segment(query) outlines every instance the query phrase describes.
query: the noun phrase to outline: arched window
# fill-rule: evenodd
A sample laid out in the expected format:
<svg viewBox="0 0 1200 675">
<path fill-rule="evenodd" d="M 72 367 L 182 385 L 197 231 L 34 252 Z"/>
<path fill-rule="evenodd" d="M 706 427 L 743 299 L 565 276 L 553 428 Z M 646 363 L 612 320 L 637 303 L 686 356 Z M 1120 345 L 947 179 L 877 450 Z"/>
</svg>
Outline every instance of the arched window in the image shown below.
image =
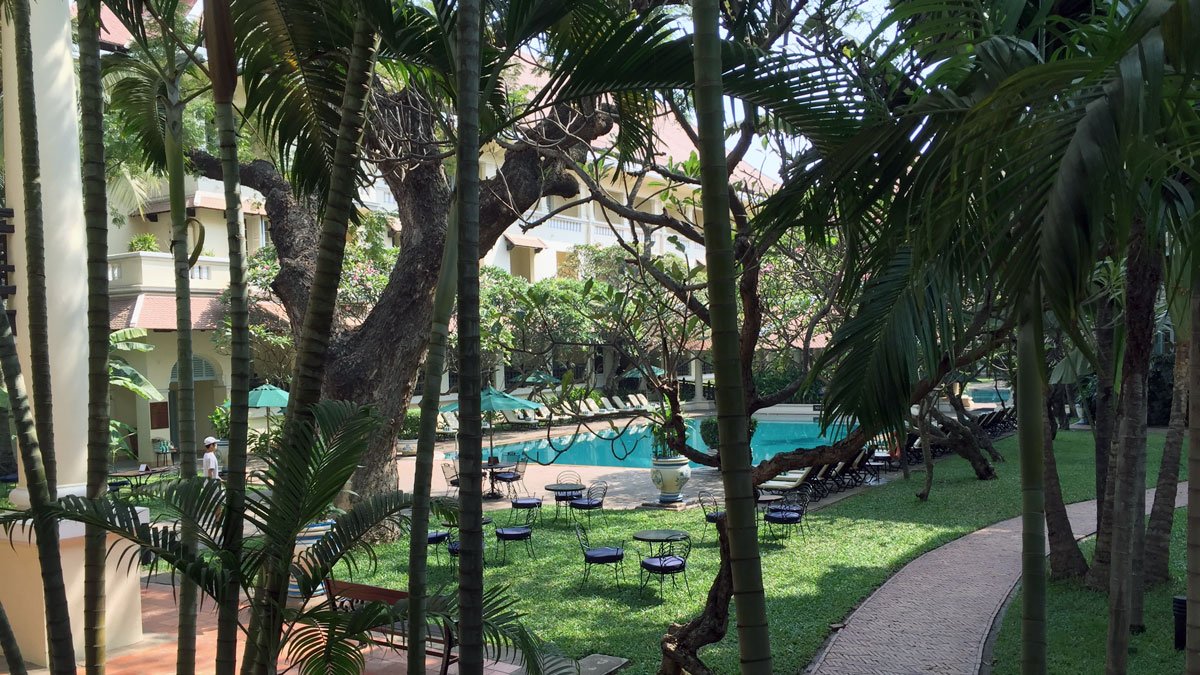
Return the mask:
<svg viewBox="0 0 1200 675">
<path fill-rule="evenodd" d="M 198 356 L 192 356 L 193 381 L 209 381 L 218 380 L 216 370 L 210 362 Z M 178 362 L 171 369 L 170 381 L 173 383 L 178 382 Z"/>
</svg>

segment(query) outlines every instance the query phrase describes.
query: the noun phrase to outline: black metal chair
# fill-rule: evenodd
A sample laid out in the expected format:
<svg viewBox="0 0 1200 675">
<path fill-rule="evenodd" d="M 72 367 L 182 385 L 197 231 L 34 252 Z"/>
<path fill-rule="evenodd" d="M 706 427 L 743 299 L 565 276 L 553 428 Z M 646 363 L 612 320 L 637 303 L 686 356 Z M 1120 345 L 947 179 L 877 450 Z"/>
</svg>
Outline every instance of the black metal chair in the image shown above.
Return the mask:
<svg viewBox="0 0 1200 675">
<path fill-rule="evenodd" d="M 570 502 L 583 497 L 583 491 L 573 491 L 571 492 L 556 492 L 554 496 L 555 502 L 555 520 L 559 519 L 560 509 L 569 508 Z M 574 471 L 564 471 L 559 473 L 555 480 L 556 484 L 583 484 L 582 479 L 578 473 Z"/>
<path fill-rule="evenodd" d="M 427 547 L 432 548 L 435 560 L 440 564 L 440 552 L 442 545 L 448 543 L 451 536 L 451 532 L 447 530 L 429 530 L 427 533 Z"/>
<path fill-rule="evenodd" d="M 615 547 L 595 547 L 591 545 L 586 529 L 577 522 L 574 527 L 584 558 L 584 575 L 580 586 L 587 582 L 590 574 L 590 568 L 594 565 L 612 565 L 614 573 L 614 582 L 618 584 L 624 572 L 623 565 L 625 554 L 624 543 Z"/>
<path fill-rule="evenodd" d="M 523 453 L 517 461 L 516 465 L 512 470 L 499 472 L 495 476 L 495 481 L 499 483 L 503 483 L 508 491 L 511 498 L 515 498 L 518 494 L 518 485 L 523 485 L 523 477 L 528 465 L 528 459 Z"/>
<path fill-rule="evenodd" d="M 568 503 L 570 507 L 573 511 L 584 511 L 587 515 L 589 527 L 590 525 L 591 512 L 602 509 L 608 486 L 605 481 L 596 481 L 586 491 L 585 496 L 574 499 Z"/>
<path fill-rule="evenodd" d="M 725 514 L 722 502 L 718 499 L 714 493 L 708 490 L 701 490 L 698 494 L 698 500 L 705 518 L 705 525 L 702 529 L 701 543 L 703 543 L 709 524 L 715 525 L 719 519 L 723 518 Z"/>
<path fill-rule="evenodd" d="M 807 499 L 803 492 L 793 491 L 784 494 L 783 499 L 778 503 L 767 508 L 763 516 L 767 531 L 773 538 L 775 534 L 775 528 L 780 528 L 782 538 L 789 538 L 793 529 L 799 528 L 803 534 L 803 519 L 807 509 Z"/>
<path fill-rule="evenodd" d="M 448 462 L 445 462 L 440 465 L 448 487 L 453 488 L 453 492 L 457 492 L 459 488 L 460 483 L 457 471 L 454 466 L 454 465 Z"/>
<path fill-rule="evenodd" d="M 513 515 L 514 524 L 504 527 L 498 527 L 495 531 L 496 539 L 500 545 L 498 554 L 501 562 L 505 562 L 507 558 L 507 542 L 524 542 L 527 551 L 530 558 L 536 558 L 532 542 L 533 527 L 537 516 L 537 510 L 528 509 L 524 511 L 522 518 L 516 514 L 521 513 L 514 510 Z"/>
<path fill-rule="evenodd" d="M 693 545 L 689 537 L 677 541 L 663 542 L 657 549 L 651 548 L 647 555 L 641 558 L 639 573 L 640 579 L 639 593 L 643 591 L 652 576 L 659 576 L 661 598 L 665 577 L 670 577 L 674 588 L 677 584 L 676 577 L 681 575 L 685 582 L 685 587 L 690 596 L 690 585 L 686 577 L 687 561 Z"/>
</svg>

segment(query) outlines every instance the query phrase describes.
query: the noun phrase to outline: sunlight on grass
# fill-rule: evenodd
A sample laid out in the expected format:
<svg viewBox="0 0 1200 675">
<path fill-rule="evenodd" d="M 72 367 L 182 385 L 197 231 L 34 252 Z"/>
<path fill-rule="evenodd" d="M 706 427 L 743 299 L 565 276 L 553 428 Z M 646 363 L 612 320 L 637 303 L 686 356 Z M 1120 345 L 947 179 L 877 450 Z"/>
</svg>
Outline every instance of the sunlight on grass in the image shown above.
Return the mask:
<svg viewBox="0 0 1200 675">
<path fill-rule="evenodd" d="M 763 545 L 763 563 L 776 672 L 797 672 L 807 665 L 829 633 L 830 624 L 837 623 L 895 571 L 920 554 L 988 524 L 1020 514 L 1020 499 L 1015 437 L 997 444 L 1009 461 L 998 466 L 999 480 L 979 482 L 966 462 L 954 457 L 937 463 L 931 501 L 922 504 L 913 496 L 921 487 L 917 479 L 906 482 L 893 473 L 894 481 L 810 515 L 805 535 Z M 581 588 L 582 556 L 569 524 L 545 518 L 534 534 L 537 558 L 530 561 L 520 547 L 510 547 L 507 565 L 494 561 L 494 537 L 488 527 L 487 584 L 508 583 L 519 597 L 529 626 L 576 658 L 600 652 L 632 659 L 631 673 L 652 673 L 657 670 L 660 637 L 669 623 L 686 621 L 700 611 L 719 562 L 712 529 L 702 545 L 699 541 L 704 523 L 700 509 L 683 512 L 613 511 L 592 519 L 592 545 L 634 545 L 630 537 L 636 530 L 659 527 L 688 530 L 697 544 L 689 564 L 691 593 L 668 584 L 661 600 L 655 583 L 640 595 L 637 588 L 637 559 L 631 550 L 626 563 L 627 579 L 615 587 L 609 570 L 597 567 L 587 585 Z M 1067 501 L 1091 499 L 1094 481 L 1093 446 L 1089 432 L 1064 432 L 1058 446 L 1059 468 Z M 379 567 L 373 571 L 360 570 L 357 581 L 401 589 L 406 586 L 407 543 L 379 546 Z M 709 648 L 701 654 L 716 672 L 737 672 L 735 618 L 731 618 L 729 634 L 721 644 Z M 432 587 L 449 587 L 452 580 L 443 551 L 440 565 L 432 560 Z M 1152 435 L 1149 467 L 1156 472 L 1163 437 Z M 497 520 L 504 523 L 510 514 L 499 511 Z"/>
</svg>

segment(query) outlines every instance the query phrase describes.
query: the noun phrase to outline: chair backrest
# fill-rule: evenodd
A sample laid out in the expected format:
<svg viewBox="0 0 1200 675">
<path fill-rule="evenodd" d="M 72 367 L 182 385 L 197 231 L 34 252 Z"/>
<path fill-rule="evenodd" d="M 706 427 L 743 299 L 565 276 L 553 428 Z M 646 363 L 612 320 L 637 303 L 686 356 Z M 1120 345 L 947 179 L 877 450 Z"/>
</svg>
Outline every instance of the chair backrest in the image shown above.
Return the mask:
<svg viewBox="0 0 1200 675">
<path fill-rule="evenodd" d="M 587 532 L 585 528 L 577 522 L 576 522 L 574 527 L 576 535 L 582 551 L 586 553 L 591 548 Z"/>
<path fill-rule="evenodd" d="M 562 471 L 557 476 L 555 482 L 561 484 L 582 484 L 582 480 L 579 474 L 575 471 Z"/>
<path fill-rule="evenodd" d="M 456 470 L 452 464 L 448 462 L 441 463 L 441 469 L 448 484 L 459 477 Z"/>
<path fill-rule="evenodd" d="M 662 558 L 674 556 L 682 559 L 686 563 L 692 548 L 692 542 L 690 537 L 678 540 L 663 543 L 660 549 Z"/>
<path fill-rule="evenodd" d="M 523 476 L 526 471 L 529 460 L 527 456 L 522 452 L 519 459 L 517 460 L 514 472 L 519 475 Z"/>
<path fill-rule="evenodd" d="M 783 498 L 775 508 L 780 510 L 795 511 L 803 514 L 806 510 L 809 499 L 808 493 L 803 490 L 794 490 L 783 493 Z"/>
<path fill-rule="evenodd" d="M 596 412 L 600 412 L 600 409 L 597 403 L 589 396 L 583 398 L 581 402 L 582 402 L 581 410 L 585 411 Z"/>
<path fill-rule="evenodd" d="M 139 465 L 138 471 L 143 472 L 147 471 L 149 468 L 148 464 L 144 463 L 140 464 Z"/>
<path fill-rule="evenodd" d="M 712 513 L 716 513 L 720 511 L 720 503 L 714 493 L 708 490 L 701 490 L 698 494 L 698 500 L 701 506 L 703 512 L 706 516 Z"/>
<path fill-rule="evenodd" d="M 608 485 L 606 481 L 596 481 L 587 489 L 587 498 L 589 499 L 596 500 L 602 503 L 607 493 Z"/>
</svg>

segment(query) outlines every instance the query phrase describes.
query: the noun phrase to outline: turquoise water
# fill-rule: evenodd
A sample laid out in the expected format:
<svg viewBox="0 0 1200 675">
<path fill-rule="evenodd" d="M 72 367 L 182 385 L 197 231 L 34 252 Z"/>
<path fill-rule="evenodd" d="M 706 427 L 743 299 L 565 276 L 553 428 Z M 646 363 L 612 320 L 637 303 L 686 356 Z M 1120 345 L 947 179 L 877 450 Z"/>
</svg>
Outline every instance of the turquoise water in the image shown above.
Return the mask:
<svg viewBox="0 0 1200 675">
<path fill-rule="evenodd" d="M 998 395 L 994 388 L 988 387 L 982 388 L 969 388 L 968 392 L 972 400 L 976 403 L 990 403 L 994 404 L 1002 401 L 1006 402 L 1010 399 L 1011 391 L 1007 389 L 1001 388 Z"/>
<path fill-rule="evenodd" d="M 597 466 L 649 468 L 651 464 L 651 442 L 648 430 L 645 426 L 631 426 L 626 429 L 619 425 L 616 431 L 601 431 L 599 435 L 585 432 L 570 436 L 494 446 L 494 454 L 503 461 L 515 461 L 523 452 L 532 462 Z M 803 448 L 812 448 L 831 443 L 845 436 L 844 430 L 832 428 L 822 436 L 819 424 L 810 422 L 760 422 L 752 440 L 752 454 L 755 464 L 782 452 Z M 700 437 L 698 420 L 688 420 L 689 442 L 695 448 L 708 450 L 707 446 Z"/>
</svg>

